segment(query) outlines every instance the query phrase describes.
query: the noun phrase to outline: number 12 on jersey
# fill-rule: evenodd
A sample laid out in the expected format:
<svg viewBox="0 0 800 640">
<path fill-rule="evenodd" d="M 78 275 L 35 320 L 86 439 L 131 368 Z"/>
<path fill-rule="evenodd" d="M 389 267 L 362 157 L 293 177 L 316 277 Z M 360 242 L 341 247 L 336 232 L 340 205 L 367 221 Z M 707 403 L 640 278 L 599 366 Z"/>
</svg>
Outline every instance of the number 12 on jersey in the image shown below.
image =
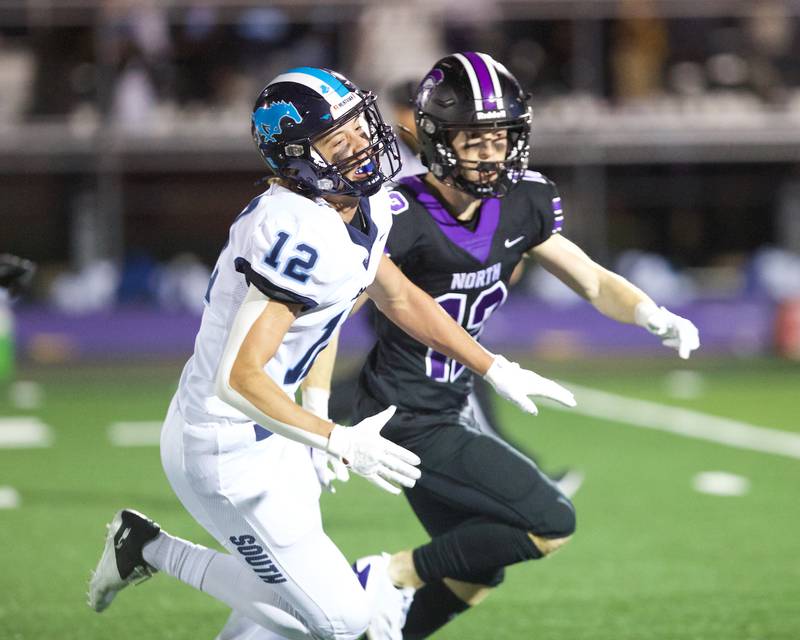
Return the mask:
<svg viewBox="0 0 800 640">
<path fill-rule="evenodd" d="M 468 296 L 464 293 L 448 293 L 436 298 L 437 302 L 454 320 L 460 324 L 476 339 L 481 335 L 486 321 L 505 301 L 507 297 L 507 290 L 505 285 L 501 280 L 491 287 L 481 292 L 467 311 L 468 303 Z M 454 382 L 462 373 L 465 367 L 461 364 L 434 350 L 429 348 L 425 357 L 426 375 L 436 381 L 441 382 Z"/>
</svg>

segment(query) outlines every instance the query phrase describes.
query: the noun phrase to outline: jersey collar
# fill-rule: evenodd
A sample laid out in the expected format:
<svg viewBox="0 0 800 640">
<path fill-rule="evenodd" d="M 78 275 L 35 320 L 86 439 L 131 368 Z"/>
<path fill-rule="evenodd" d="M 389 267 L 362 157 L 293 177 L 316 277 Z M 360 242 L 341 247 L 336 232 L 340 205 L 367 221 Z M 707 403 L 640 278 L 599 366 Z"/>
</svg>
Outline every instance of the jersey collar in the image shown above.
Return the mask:
<svg viewBox="0 0 800 640">
<path fill-rule="evenodd" d="M 481 263 L 486 262 L 490 252 L 494 235 L 499 223 L 500 213 L 500 200 L 496 198 L 487 199 L 483 201 L 479 213 L 479 220 L 474 230 L 470 230 L 457 222 L 434 195 L 430 192 L 424 182 L 417 176 L 400 179 L 400 183 L 408 187 L 414 191 L 416 198 L 425 208 L 447 238 Z"/>
<path fill-rule="evenodd" d="M 377 236 L 377 226 L 372 219 L 369 199 L 366 197 L 360 198 L 359 207 L 363 214 L 367 229 L 363 232 L 351 224 L 343 223 L 352 242 L 367 249 L 367 256 L 363 263 L 365 269 L 368 269 L 374 243 Z"/>
</svg>

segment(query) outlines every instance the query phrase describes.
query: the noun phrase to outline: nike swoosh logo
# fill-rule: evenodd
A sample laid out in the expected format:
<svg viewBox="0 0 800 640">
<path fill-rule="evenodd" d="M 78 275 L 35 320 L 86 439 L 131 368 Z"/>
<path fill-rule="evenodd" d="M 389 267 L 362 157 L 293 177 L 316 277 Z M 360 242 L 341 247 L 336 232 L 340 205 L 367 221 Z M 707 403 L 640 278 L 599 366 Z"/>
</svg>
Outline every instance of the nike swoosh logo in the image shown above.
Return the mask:
<svg viewBox="0 0 800 640">
<path fill-rule="evenodd" d="M 129 535 L 131 531 L 131 528 L 127 527 L 123 532 L 115 546 L 117 550 L 121 549 L 122 546 Z"/>
<path fill-rule="evenodd" d="M 507 239 L 504 241 L 504 245 L 506 248 L 510 248 L 524 239 L 524 236 L 520 236 L 512 240 Z"/>
</svg>

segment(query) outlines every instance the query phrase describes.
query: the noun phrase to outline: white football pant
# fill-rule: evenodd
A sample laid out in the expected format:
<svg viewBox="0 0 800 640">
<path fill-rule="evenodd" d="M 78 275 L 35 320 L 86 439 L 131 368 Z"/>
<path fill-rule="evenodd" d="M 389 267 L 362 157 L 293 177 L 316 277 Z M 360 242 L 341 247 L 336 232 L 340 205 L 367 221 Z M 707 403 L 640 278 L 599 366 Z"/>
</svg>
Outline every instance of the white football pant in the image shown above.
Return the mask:
<svg viewBox="0 0 800 640">
<path fill-rule="evenodd" d="M 161 443 L 162 463 L 171 486 L 186 509 L 230 553 L 220 554 L 172 537 L 164 546 L 181 546 L 179 555 L 193 557 L 203 576 L 196 580 L 185 579 L 171 562 L 156 567 L 220 599 L 245 618 L 288 639 L 355 640 L 365 632 L 370 618 L 366 595 L 347 560 L 322 529 L 319 499 L 321 490 L 308 447 L 275 434 L 257 442 L 253 424 L 222 423 L 194 425 L 185 422 L 173 398 L 162 432 Z"/>
</svg>

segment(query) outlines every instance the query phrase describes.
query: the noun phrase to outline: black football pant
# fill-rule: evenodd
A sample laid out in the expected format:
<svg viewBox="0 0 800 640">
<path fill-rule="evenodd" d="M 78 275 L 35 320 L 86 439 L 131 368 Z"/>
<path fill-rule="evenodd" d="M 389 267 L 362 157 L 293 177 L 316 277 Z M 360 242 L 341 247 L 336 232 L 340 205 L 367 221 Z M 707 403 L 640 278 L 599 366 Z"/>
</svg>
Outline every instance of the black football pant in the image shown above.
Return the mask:
<svg viewBox="0 0 800 640">
<path fill-rule="evenodd" d="M 422 476 L 413 488 L 405 491 L 410 505 L 432 539 L 429 543 L 414 550 L 415 565 L 421 579 L 428 584 L 446 577 L 472 583 L 494 586 L 502 581 L 504 567 L 524 560 L 542 557 L 527 533 L 546 538 L 561 538 L 571 535 L 575 528 L 575 513 L 571 503 L 532 461 L 498 438 L 479 432 L 470 413 L 466 410 L 461 413 L 439 418 L 433 414 L 397 413 L 383 430 L 382 435 L 420 455 Z M 356 411 L 358 420 L 381 410 L 377 402 L 362 392 L 358 395 Z"/>
</svg>

